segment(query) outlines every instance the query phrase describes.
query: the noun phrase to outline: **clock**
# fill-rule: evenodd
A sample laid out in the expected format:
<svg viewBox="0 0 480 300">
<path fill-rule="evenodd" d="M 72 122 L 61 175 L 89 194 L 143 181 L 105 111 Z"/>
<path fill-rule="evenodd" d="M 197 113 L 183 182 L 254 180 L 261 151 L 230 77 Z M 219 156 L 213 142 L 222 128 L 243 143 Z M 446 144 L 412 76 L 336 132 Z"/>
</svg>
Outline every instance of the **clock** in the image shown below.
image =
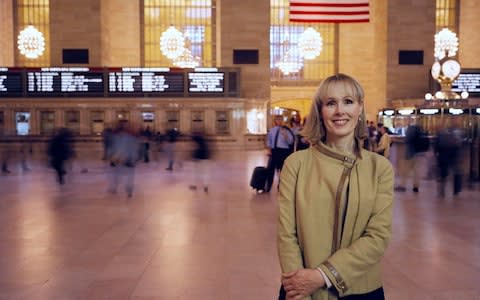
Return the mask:
<svg viewBox="0 0 480 300">
<path fill-rule="evenodd" d="M 441 69 L 441 66 L 439 62 L 437 60 L 432 66 L 431 70 L 431 74 L 434 79 L 437 79 L 439 77 Z"/>
<path fill-rule="evenodd" d="M 444 76 L 451 80 L 453 80 L 460 74 L 461 68 L 460 64 L 455 60 L 454 59 L 451 59 L 447 60 L 443 63 L 441 68 Z"/>
</svg>

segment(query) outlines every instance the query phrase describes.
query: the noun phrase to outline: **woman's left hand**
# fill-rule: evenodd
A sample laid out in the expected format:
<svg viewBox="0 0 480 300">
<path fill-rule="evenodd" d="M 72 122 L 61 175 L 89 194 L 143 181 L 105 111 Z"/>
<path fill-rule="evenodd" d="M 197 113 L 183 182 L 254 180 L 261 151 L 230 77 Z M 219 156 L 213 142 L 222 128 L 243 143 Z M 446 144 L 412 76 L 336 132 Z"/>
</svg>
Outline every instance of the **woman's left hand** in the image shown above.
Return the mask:
<svg viewBox="0 0 480 300">
<path fill-rule="evenodd" d="M 323 276 L 317 270 L 311 269 L 300 269 L 295 271 L 287 273 L 282 274 L 282 283 L 286 292 L 287 296 L 287 300 L 299 300 L 312 294 L 318 289 L 324 286 L 325 282 Z"/>
</svg>

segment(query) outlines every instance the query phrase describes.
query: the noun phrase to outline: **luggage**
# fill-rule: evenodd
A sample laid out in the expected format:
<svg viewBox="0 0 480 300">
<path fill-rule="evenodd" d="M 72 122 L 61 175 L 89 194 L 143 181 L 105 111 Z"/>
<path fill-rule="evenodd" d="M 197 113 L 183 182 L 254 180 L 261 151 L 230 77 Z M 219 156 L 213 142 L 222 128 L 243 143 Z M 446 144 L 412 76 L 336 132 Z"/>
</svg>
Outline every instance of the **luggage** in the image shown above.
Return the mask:
<svg viewBox="0 0 480 300">
<path fill-rule="evenodd" d="M 259 191 L 265 191 L 266 182 L 267 182 L 268 173 L 268 169 L 262 166 L 258 166 L 254 168 L 250 182 L 250 186 L 258 192 Z"/>
</svg>

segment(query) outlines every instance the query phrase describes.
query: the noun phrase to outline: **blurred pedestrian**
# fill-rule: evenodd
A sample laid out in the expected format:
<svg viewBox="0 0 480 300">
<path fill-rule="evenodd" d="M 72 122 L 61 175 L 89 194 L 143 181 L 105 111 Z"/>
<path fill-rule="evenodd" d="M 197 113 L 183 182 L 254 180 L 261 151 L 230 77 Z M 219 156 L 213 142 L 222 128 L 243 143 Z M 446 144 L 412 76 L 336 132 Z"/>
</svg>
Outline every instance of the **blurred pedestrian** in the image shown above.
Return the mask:
<svg viewBox="0 0 480 300">
<path fill-rule="evenodd" d="M 152 138 L 153 134 L 151 131 L 149 126 L 148 126 L 143 130 L 142 130 L 140 134 L 142 142 L 142 146 L 143 160 L 145 163 L 149 163 L 150 159 L 149 153 L 150 151 L 150 142 Z"/>
<path fill-rule="evenodd" d="M 109 191 L 112 193 L 117 193 L 118 184 L 120 184 L 121 178 L 125 178 L 125 189 L 129 198 L 132 197 L 134 189 L 134 174 L 136 162 L 139 160 L 140 147 L 138 139 L 133 133 L 133 131 L 126 124 L 120 123 L 119 124 L 113 136 L 112 153 L 111 158 L 115 165 L 112 179 Z"/>
<path fill-rule="evenodd" d="M 106 128 L 105 128 L 102 134 L 103 140 L 103 158 L 101 159 L 108 161 L 110 160 L 110 156 L 112 147 L 113 139 L 113 129 L 109 127 L 108 127 Z"/>
<path fill-rule="evenodd" d="M 300 131 L 302 130 L 303 126 L 301 117 L 299 113 L 295 113 L 290 119 L 289 124 L 290 129 L 294 135 L 295 139 L 294 144 L 294 151 L 302 150 L 308 148 L 309 146 L 308 142 L 306 141 L 305 137 L 304 137 L 300 135 Z"/>
<path fill-rule="evenodd" d="M 387 158 L 391 157 L 390 156 L 391 139 L 389 135 L 388 130 L 386 127 L 381 124 L 378 126 L 379 130 L 380 139 L 376 148 L 375 152 Z"/>
<path fill-rule="evenodd" d="M 50 140 L 48 146 L 48 155 L 50 160 L 50 164 L 52 168 L 56 171 L 57 180 L 59 184 L 63 185 L 65 182 L 64 178 L 66 174 L 65 166 L 65 162 L 72 158 L 74 154 L 73 147 L 73 134 L 69 129 L 65 128 L 60 128 L 54 135 Z"/>
<path fill-rule="evenodd" d="M 285 159 L 293 152 L 294 148 L 295 137 L 292 131 L 288 127 L 284 125 L 283 117 L 282 115 L 278 115 L 274 117 L 274 126 L 269 131 L 267 135 L 266 147 L 267 147 L 269 157 L 267 184 L 266 182 L 265 192 L 269 192 L 273 183 L 276 172 L 280 172 L 283 166 Z"/>
<path fill-rule="evenodd" d="M 399 167 L 401 172 L 400 181 L 399 185 L 395 187 L 395 191 L 406 191 L 406 185 L 407 179 L 412 173 L 413 179 L 413 192 L 419 192 L 419 180 L 417 168 L 418 160 L 418 155 L 420 152 L 424 152 L 428 150 L 428 145 L 429 141 L 427 137 L 420 126 L 416 124 L 414 119 L 411 124 L 407 127 L 405 135 L 405 159 Z M 424 145 L 425 141 L 428 144 Z"/>
<path fill-rule="evenodd" d="M 375 151 L 377 144 L 377 140 L 378 132 L 376 127 L 375 126 L 373 121 L 371 121 L 367 124 L 369 124 L 367 128 L 368 134 L 368 141 L 369 150 L 375 152 Z"/>
<path fill-rule="evenodd" d="M 439 196 L 444 197 L 445 193 L 446 180 L 451 170 L 453 173 L 453 194 L 456 195 L 461 192 L 462 186 L 462 176 L 460 152 L 462 141 L 462 136 L 460 130 L 451 126 L 448 128 L 443 129 L 438 132 L 435 144 L 435 154 L 437 158 L 439 173 L 438 192 Z"/>
<path fill-rule="evenodd" d="M 32 148 L 32 144 L 26 140 L 25 140 L 20 144 L 19 149 L 20 160 L 21 166 L 23 171 L 26 172 L 31 170 L 29 166 L 28 165 L 28 157 L 32 154 L 33 150 Z"/>
<path fill-rule="evenodd" d="M 166 169 L 167 170 L 172 172 L 173 168 L 175 160 L 175 145 L 177 140 L 180 135 L 180 134 L 177 128 L 171 128 L 173 129 L 169 129 L 166 133 L 166 137 L 165 150 L 167 157 L 168 161 L 168 165 Z"/>
<path fill-rule="evenodd" d="M 8 166 L 9 161 L 12 155 L 12 146 L 10 142 L 6 140 L 3 136 L 1 136 L 3 144 L 0 144 L 0 153 L 1 171 L 3 175 L 5 175 L 11 173 L 11 172 Z"/>
<path fill-rule="evenodd" d="M 190 189 L 195 190 L 197 189 L 197 186 L 203 186 L 204 191 L 208 193 L 209 176 L 208 163 L 208 159 L 211 157 L 210 148 L 207 141 L 202 133 L 198 132 L 192 134 L 192 140 L 194 144 L 194 148 L 192 154 L 194 169 L 194 184 L 190 185 Z"/>
</svg>

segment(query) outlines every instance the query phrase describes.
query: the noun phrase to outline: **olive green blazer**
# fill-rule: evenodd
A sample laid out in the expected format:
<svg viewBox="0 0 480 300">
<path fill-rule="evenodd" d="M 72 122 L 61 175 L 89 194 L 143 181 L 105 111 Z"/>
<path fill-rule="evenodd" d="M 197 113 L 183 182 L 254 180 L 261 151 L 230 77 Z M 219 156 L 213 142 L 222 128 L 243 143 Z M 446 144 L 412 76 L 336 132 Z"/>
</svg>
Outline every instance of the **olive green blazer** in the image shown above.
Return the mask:
<svg viewBox="0 0 480 300">
<path fill-rule="evenodd" d="M 321 268 L 333 284 L 332 289 L 321 288 L 310 297 L 304 298 L 316 300 L 336 299 L 336 295 L 364 294 L 382 286 L 380 275 L 380 262 L 391 236 L 394 174 L 391 163 L 383 156 L 361 149 L 358 157 L 341 154 L 323 144 L 293 153 L 286 160 L 281 173 L 279 195 L 279 211 L 277 245 L 282 272 L 288 272 L 303 268 Z M 339 215 L 339 240 L 336 247 L 332 247 L 336 196 L 340 191 L 344 192 L 343 198 L 344 208 Z M 342 184 L 342 174 L 350 172 Z"/>
</svg>

